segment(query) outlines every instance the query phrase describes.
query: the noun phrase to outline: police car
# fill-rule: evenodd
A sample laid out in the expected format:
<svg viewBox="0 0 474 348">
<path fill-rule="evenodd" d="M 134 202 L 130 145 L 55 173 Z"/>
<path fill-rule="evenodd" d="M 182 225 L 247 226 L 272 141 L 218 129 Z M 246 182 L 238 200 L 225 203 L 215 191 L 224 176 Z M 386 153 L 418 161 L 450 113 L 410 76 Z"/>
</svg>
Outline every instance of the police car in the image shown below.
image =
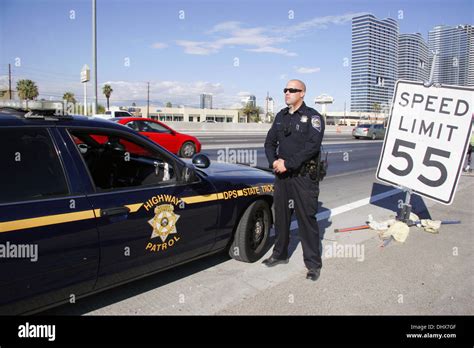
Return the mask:
<svg viewBox="0 0 474 348">
<path fill-rule="evenodd" d="M 189 160 L 183 160 L 128 127 L 105 120 L 80 116 L 58 116 L 43 110 L 31 112 L 0 107 L 0 314 L 33 313 L 99 291 L 226 249 L 234 259 L 251 263 L 261 258 L 268 249 L 269 231 L 272 221 L 273 183 L 274 177 L 271 173 L 248 166 L 211 162 L 205 155 L 200 154 Z"/>
</svg>

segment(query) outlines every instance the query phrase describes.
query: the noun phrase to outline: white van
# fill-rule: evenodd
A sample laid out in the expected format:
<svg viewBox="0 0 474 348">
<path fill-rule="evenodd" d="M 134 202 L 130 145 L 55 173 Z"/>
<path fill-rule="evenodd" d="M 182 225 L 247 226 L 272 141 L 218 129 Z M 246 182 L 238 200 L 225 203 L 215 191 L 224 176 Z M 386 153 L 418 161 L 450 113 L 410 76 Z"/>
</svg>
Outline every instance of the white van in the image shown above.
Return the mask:
<svg viewBox="0 0 474 348">
<path fill-rule="evenodd" d="M 117 117 L 136 117 L 129 112 L 124 110 L 109 110 L 111 111 L 107 111 L 103 114 L 96 114 L 92 116 L 105 119 L 109 119 Z"/>
</svg>

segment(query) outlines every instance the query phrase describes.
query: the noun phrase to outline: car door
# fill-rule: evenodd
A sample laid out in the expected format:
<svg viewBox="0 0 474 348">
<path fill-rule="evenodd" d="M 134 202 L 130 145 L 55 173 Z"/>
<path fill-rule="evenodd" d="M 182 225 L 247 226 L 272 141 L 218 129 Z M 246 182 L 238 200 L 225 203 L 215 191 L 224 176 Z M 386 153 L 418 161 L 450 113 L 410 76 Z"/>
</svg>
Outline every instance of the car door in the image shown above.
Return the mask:
<svg viewBox="0 0 474 348">
<path fill-rule="evenodd" d="M 0 174 L 0 256 L 0 314 L 12 314 L 60 301 L 75 301 L 75 297 L 92 290 L 97 278 L 99 259 L 99 243 L 94 211 L 83 190 L 80 179 L 63 144 L 57 141 L 57 134 L 54 128 L 32 127 L 0 127 L 0 160 L 2 167 Z"/>
<path fill-rule="evenodd" d="M 179 145 L 178 139 L 174 132 L 158 123 L 149 121 L 141 120 L 136 121 L 139 125 L 142 134 L 156 142 L 164 147 L 169 151 L 175 154 L 178 154 L 180 143 Z"/>
<path fill-rule="evenodd" d="M 83 162 L 82 175 L 90 179 L 88 197 L 98 214 L 98 223 L 101 257 L 97 288 L 105 287 L 171 266 L 176 263 L 210 251 L 215 242 L 215 235 L 218 217 L 218 207 L 212 202 L 203 202 L 199 204 L 188 204 L 186 197 L 196 197 L 208 195 L 216 190 L 207 180 L 200 179 L 186 184 L 181 181 L 181 171 L 184 164 L 145 139 L 130 132 L 106 129 L 79 129 L 69 128 L 62 130 L 64 139 L 72 146 L 79 147 L 75 153 L 77 160 Z"/>
</svg>

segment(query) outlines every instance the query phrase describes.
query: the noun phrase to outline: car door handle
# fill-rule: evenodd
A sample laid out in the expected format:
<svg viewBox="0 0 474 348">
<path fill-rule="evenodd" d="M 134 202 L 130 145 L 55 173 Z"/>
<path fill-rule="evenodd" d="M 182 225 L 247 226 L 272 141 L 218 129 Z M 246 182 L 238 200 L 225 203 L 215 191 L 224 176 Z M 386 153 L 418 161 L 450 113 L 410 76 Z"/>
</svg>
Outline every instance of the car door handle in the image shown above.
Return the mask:
<svg viewBox="0 0 474 348">
<path fill-rule="evenodd" d="M 117 207 L 105 209 L 101 210 L 101 216 L 104 217 L 119 215 L 125 215 L 129 213 L 130 211 L 130 209 L 128 207 L 124 206 L 122 207 Z"/>
</svg>

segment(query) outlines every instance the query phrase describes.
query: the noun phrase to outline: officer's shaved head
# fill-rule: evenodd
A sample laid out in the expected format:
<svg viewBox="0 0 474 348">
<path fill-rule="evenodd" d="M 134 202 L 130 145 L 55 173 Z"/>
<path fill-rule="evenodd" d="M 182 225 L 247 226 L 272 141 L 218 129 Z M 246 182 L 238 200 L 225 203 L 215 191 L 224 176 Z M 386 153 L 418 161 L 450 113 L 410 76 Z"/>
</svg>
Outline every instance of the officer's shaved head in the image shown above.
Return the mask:
<svg viewBox="0 0 474 348">
<path fill-rule="evenodd" d="M 284 90 L 285 98 L 285 102 L 292 110 L 299 108 L 303 102 L 306 90 L 305 82 L 297 79 L 293 79 L 288 81 Z"/>
<path fill-rule="evenodd" d="M 288 81 L 289 82 L 295 82 L 301 86 L 299 86 L 305 93 L 306 91 L 306 86 L 304 82 L 298 79 L 293 79 Z"/>
</svg>

